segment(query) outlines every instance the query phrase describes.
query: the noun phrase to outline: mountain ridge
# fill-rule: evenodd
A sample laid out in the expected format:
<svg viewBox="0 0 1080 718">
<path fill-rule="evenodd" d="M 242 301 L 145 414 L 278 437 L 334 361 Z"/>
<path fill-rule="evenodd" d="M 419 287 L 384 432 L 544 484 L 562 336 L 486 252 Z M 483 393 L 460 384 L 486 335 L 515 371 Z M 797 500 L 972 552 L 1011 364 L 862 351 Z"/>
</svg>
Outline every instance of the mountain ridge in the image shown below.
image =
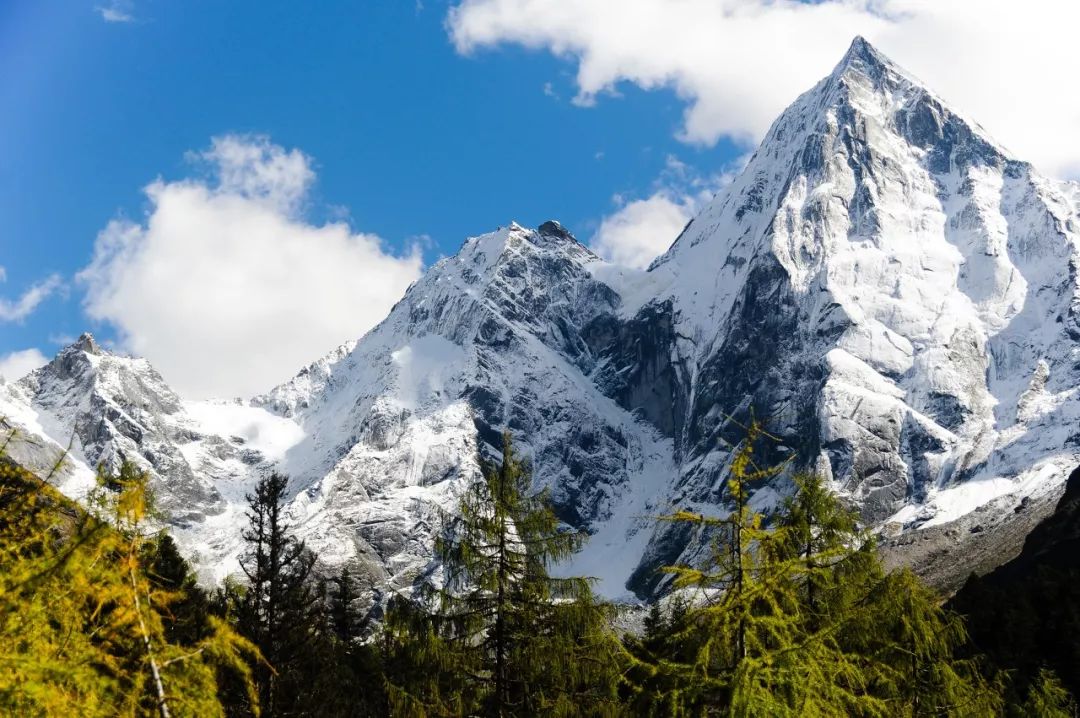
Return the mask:
<svg viewBox="0 0 1080 718">
<path fill-rule="evenodd" d="M 437 518 L 478 473 L 477 454 L 497 451 L 503 428 L 511 431 L 563 521 L 592 535 L 587 546 L 564 570 L 598 576 L 603 594 L 649 596 L 664 589 L 658 566 L 693 559 L 708 547 L 701 538 L 647 519 L 673 507 L 722 513 L 729 451 L 750 411 L 767 418 L 778 441 L 762 460 L 791 460 L 792 470 L 816 470 L 884 536 L 891 557 L 909 556 L 943 588 L 955 587 L 965 551 L 976 552 L 985 568 L 1018 550 L 1017 535 L 1051 505 L 1080 458 L 1080 435 L 1069 429 L 1080 416 L 1080 186 L 1044 179 L 865 41 L 857 37 L 834 71 L 782 112 L 742 172 L 694 217 L 667 251 L 642 272 L 609 265 L 554 220 L 532 230 L 514 224 L 465 241 L 459 253 L 436 262 L 366 336 L 340 346 L 247 405 L 180 401 L 148 365 L 124 364 L 137 378 L 75 386 L 57 362 L 0 391 L 0 414 L 28 416 L 47 435 L 75 434 L 80 461 L 131 455 L 153 468 L 163 492 L 173 492 L 180 542 L 204 564 L 222 567 L 236 549 L 238 509 L 247 486 L 272 469 L 290 473 L 291 516 L 300 534 L 330 562 L 356 561 L 375 585 L 404 589 L 427 562 Z M 756 489 L 752 501 L 766 513 L 792 491 L 789 474 Z M 78 408 L 61 406 L 65 385 L 73 396 L 100 397 Z M 92 341 L 71 356 L 100 351 Z"/>
</svg>

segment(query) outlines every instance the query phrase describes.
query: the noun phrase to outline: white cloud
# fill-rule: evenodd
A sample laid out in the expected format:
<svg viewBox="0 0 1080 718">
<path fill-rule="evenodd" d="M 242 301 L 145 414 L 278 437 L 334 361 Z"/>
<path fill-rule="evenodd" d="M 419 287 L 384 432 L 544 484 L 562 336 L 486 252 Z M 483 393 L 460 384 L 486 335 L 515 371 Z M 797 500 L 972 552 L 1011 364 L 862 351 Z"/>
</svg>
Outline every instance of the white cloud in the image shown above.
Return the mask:
<svg viewBox="0 0 1080 718">
<path fill-rule="evenodd" d="M 316 176 L 311 167 L 311 159 L 295 148 L 289 151 L 272 143 L 267 136 L 224 135 L 212 139 L 210 149 L 199 153 L 189 153 L 189 159 L 202 161 L 210 167 L 217 179 L 219 193 L 239 196 L 291 215 L 299 211 Z"/>
<path fill-rule="evenodd" d="M 959 109 L 979 121 L 1001 142 L 1052 175 L 1080 174 L 1080 93 L 1075 92 L 1075 30 L 1080 24 L 1080 4 L 1055 0 L 821 0 L 811 3 L 788 0 L 523 0 L 463 0 L 449 13 L 447 26 L 458 51 L 464 53 L 509 43 L 546 50 L 577 63 L 578 104 L 588 104 L 626 80 L 647 89 L 672 88 L 687 104 L 681 137 L 689 142 L 712 143 L 724 135 L 748 145 L 760 139 L 773 119 L 793 100 L 831 70 L 855 35 L 859 33 L 925 81 Z"/>
<path fill-rule="evenodd" d="M 616 264 L 639 268 L 646 268 L 654 258 L 667 249 L 696 211 L 696 204 L 687 197 L 675 195 L 668 191 L 661 190 L 644 199 L 635 200 L 624 204 L 614 213 L 605 217 L 590 244 L 593 250 L 603 257 Z"/>
<path fill-rule="evenodd" d="M 148 358 L 181 392 L 195 397 L 248 395 L 268 389 L 341 342 L 359 337 L 379 321 L 421 271 L 422 261 L 416 248 L 403 257 L 386 252 L 378 236 L 354 232 L 343 221 L 314 226 L 298 215 L 314 179 L 309 159 L 297 150 L 287 151 L 262 137 L 216 137 L 210 150 L 197 156 L 214 170 L 209 179 L 153 182 L 144 190 L 151 204 L 143 223 L 115 219 L 98 234 L 93 262 L 78 275 L 87 288 L 85 307 L 89 316 L 115 325 L 123 349 Z"/>
<path fill-rule="evenodd" d="M 615 264 L 643 269 L 668 248 L 687 224 L 721 187 L 730 182 L 733 176 L 731 171 L 705 177 L 674 156 L 667 156 L 665 168 L 653 184 L 652 193 L 648 197 L 632 200 L 618 193 L 612 199 L 618 209 L 602 219 L 596 233 L 590 241 L 590 246 L 596 253 Z M 745 164 L 745 158 L 740 158 L 736 163 Z"/>
<path fill-rule="evenodd" d="M 21 321 L 31 314 L 41 303 L 63 285 L 60 275 L 52 274 L 44 280 L 33 285 L 20 297 L 15 300 L 0 299 L 0 322 Z M 0 267 L 0 281 L 4 280 L 7 276 Z"/>
<path fill-rule="evenodd" d="M 128 0 L 113 0 L 105 6 L 96 6 L 96 10 L 106 22 L 113 23 L 129 23 L 134 22 L 135 18 L 133 12 L 133 3 Z"/>
<path fill-rule="evenodd" d="M 16 381 L 32 371 L 48 363 L 48 359 L 36 347 L 24 350 L 11 352 L 0 356 L 0 378 L 9 381 Z"/>
</svg>

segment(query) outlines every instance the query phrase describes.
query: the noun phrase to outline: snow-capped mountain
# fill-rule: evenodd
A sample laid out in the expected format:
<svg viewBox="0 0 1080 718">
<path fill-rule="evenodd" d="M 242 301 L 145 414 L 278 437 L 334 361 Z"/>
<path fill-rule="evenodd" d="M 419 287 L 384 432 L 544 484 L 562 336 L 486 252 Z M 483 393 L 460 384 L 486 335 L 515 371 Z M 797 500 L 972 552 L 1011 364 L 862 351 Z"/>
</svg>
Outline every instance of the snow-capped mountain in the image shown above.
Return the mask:
<svg viewBox="0 0 1080 718">
<path fill-rule="evenodd" d="M 167 518 L 173 530 L 209 578 L 223 577 L 234 565 L 221 566 L 221 558 L 233 559 L 239 548 L 239 526 L 243 519 L 244 495 L 261 475 L 270 471 L 301 434 L 298 426 L 256 407 L 226 402 L 194 402 L 181 400 L 146 360 L 116 355 L 99 346 L 87 333 L 44 366 L 14 384 L 0 384 L 0 440 L 11 457 L 41 475 L 51 475 L 59 489 L 79 499 L 96 486 L 95 467 L 101 465 L 114 472 L 125 459 L 148 471 L 156 506 Z"/>
<path fill-rule="evenodd" d="M 590 271 L 604 264 L 557 223 L 548 222 L 533 232 L 516 225 L 467 241 L 458 254 L 435 265 L 391 311 L 389 317 L 354 346 L 343 347 L 253 403 L 301 424 L 306 437 L 288 453 L 286 468 L 299 495 L 293 506 L 309 540 L 322 554 L 356 549 L 361 557 L 385 568 L 389 578 L 407 582 L 426 559 L 438 521 L 431 506 L 450 507 L 461 488 L 478 475 L 477 451 L 500 445 L 502 431 L 508 428 L 533 464 L 538 486 L 548 486 L 562 519 L 597 531 L 593 549 L 581 561 L 603 560 L 581 568 L 609 580 L 604 589 L 618 594 L 644 548 L 650 529 L 644 517 L 663 495 L 675 471 L 671 439 L 605 393 L 596 378 L 607 370 L 596 342 L 612 340 L 608 332 L 619 327 L 620 295 Z M 641 524 L 631 540 L 626 529 Z"/>
<path fill-rule="evenodd" d="M 681 364 L 691 367 L 676 442 L 681 472 L 676 500 L 710 503 L 717 499 L 717 470 L 727 455 L 714 438 L 725 429 L 724 415 L 754 407 L 804 466 L 823 472 L 860 507 L 866 520 L 899 529 L 925 528 L 957 519 L 1002 495 L 1035 497 L 1058 490 L 1080 457 L 1076 430 L 1079 346 L 1077 263 L 1079 233 L 1077 187 L 1044 179 L 860 38 L 856 40 L 834 72 L 782 113 L 739 178 L 697 216 L 652 270 L 677 277 L 670 292 Z M 642 569 L 677 558 L 682 542 L 657 538 Z"/>
<path fill-rule="evenodd" d="M 537 486 L 549 487 L 562 520 L 592 534 L 585 550 L 564 570 L 597 576 L 605 595 L 649 594 L 657 588 L 656 566 L 693 557 L 702 547 L 684 529 L 648 518 L 673 506 L 723 512 L 727 447 L 752 409 L 778 438 L 774 458 L 794 456 L 793 469 L 819 470 L 883 533 L 890 560 L 909 562 L 943 586 L 1009 559 L 1080 461 L 1080 280 L 1080 187 L 1043 178 L 859 38 L 832 74 L 783 112 L 743 172 L 691 222 L 670 249 L 644 273 L 609 266 L 553 221 L 533 230 L 514 225 L 467 241 L 456 256 L 437 262 L 372 332 L 304 368 L 295 378 L 246 404 L 180 401 L 145 361 L 110 355 L 86 337 L 26 379 L 0 388 L 0 413 L 30 438 L 11 450 L 41 465 L 73 435 L 70 489 L 85 483 L 91 464 L 128 457 L 146 465 L 182 542 L 210 576 L 233 568 L 245 492 L 258 477 L 276 468 L 291 475 L 292 515 L 298 530 L 327 562 L 353 561 L 377 584 L 407 585 L 428 560 L 438 507 L 451 507 L 462 487 L 477 476 L 477 453 L 494 450 L 506 428 L 532 463 Z M 786 475 L 758 489 L 752 501 L 766 510 L 791 489 Z"/>
</svg>

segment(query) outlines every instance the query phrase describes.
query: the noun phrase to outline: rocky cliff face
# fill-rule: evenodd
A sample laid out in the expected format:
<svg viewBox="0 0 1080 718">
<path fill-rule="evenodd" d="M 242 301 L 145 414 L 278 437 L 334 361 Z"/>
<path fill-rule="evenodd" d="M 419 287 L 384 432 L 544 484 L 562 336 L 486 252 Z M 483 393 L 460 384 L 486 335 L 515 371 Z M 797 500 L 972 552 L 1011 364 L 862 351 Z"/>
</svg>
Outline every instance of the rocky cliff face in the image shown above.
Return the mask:
<svg viewBox="0 0 1080 718">
<path fill-rule="evenodd" d="M 368 564 L 386 567 L 388 581 L 407 582 L 426 559 L 436 524 L 435 507 L 450 507 L 464 484 L 478 476 L 477 453 L 497 450 L 503 429 L 509 429 L 533 465 L 538 486 L 549 486 L 559 515 L 570 525 L 593 528 L 641 522 L 673 474 L 671 440 L 642 413 L 621 405 L 612 397 L 636 398 L 634 385 L 648 386 L 648 367 L 640 378 L 615 373 L 605 352 L 623 351 L 623 340 L 635 331 L 658 332 L 647 321 L 621 320 L 622 299 L 616 290 L 592 274 L 603 262 L 553 221 L 531 231 L 515 225 L 468 241 L 457 256 L 439 262 L 410 290 L 385 321 L 356 344 L 308 367 L 297 377 L 254 402 L 303 426 L 306 438 L 289 452 L 288 468 L 305 511 L 309 540 L 324 551 L 358 552 Z M 609 560 L 624 564 L 604 587 L 618 594 L 637 557 L 626 549 L 626 530 L 599 536 L 586 568 L 601 568 Z"/>
<path fill-rule="evenodd" d="M 566 570 L 598 576 L 603 593 L 648 595 L 659 588 L 655 568 L 702 550 L 693 536 L 647 518 L 675 506 L 722 513 L 728 448 L 751 410 L 779 437 L 770 458 L 793 458 L 792 469 L 818 470 L 887 537 L 898 561 L 909 555 L 947 586 L 975 535 L 987 568 L 1019 545 L 1016 516 L 1038 520 L 1022 507 L 1049 507 L 1080 458 L 1078 380 L 1080 376 L 1079 189 L 1041 177 L 859 38 L 831 75 L 801 97 L 779 118 L 741 175 L 712 201 L 646 273 L 621 269 L 602 262 L 555 221 L 532 230 L 515 225 L 467 241 L 458 254 L 433 266 L 373 331 L 305 368 L 296 377 L 246 405 L 182 402 L 144 361 L 108 355 L 86 338 L 16 386 L 0 387 L 0 412 L 57 443 L 74 433 L 76 458 L 88 465 L 133 457 L 151 469 L 184 544 L 219 575 L 233 565 L 243 492 L 260 476 L 276 467 L 290 474 L 293 523 L 328 562 L 355 561 L 379 584 L 405 585 L 426 562 L 439 508 L 452 507 L 461 488 L 477 476 L 476 454 L 497 450 L 502 430 L 509 429 L 533 465 L 537 485 L 550 487 L 562 520 L 591 533 L 587 547 Z M 766 511 L 791 490 L 787 475 L 757 489 L 753 502 Z"/>
<path fill-rule="evenodd" d="M 889 524 L 892 531 L 926 528 L 955 520 L 1006 494 L 1014 505 L 1025 497 L 1056 491 L 1078 460 L 1074 419 L 1077 414 L 1077 208 L 1074 188 L 1044 179 L 859 38 L 831 76 L 802 97 L 778 119 L 738 180 L 709 205 L 651 270 L 677 276 L 670 294 L 678 334 L 691 339 L 679 346 L 682 363 L 692 367 L 682 432 L 677 438 L 683 502 L 715 503 L 726 452 L 718 438 L 731 431 L 724 413 L 737 417 L 752 406 L 782 440 L 776 452 L 795 454 L 797 467 L 824 472 L 871 524 Z M 643 581 L 654 565 L 677 558 L 682 542 L 658 534 L 637 576 Z"/>
<path fill-rule="evenodd" d="M 272 470 L 300 429 L 262 410 L 229 402 L 188 402 L 180 399 L 146 360 L 116 355 L 99 346 L 88 333 L 58 354 L 52 362 L 14 384 L 0 384 L 0 430 L 9 456 L 40 475 L 50 475 L 61 491 L 80 499 L 96 486 L 95 467 L 116 471 L 124 460 L 133 462 L 148 472 L 154 500 L 185 547 L 210 580 L 225 575 L 222 559 L 236 556 L 244 495 L 257 478 Z"/>
</svg>

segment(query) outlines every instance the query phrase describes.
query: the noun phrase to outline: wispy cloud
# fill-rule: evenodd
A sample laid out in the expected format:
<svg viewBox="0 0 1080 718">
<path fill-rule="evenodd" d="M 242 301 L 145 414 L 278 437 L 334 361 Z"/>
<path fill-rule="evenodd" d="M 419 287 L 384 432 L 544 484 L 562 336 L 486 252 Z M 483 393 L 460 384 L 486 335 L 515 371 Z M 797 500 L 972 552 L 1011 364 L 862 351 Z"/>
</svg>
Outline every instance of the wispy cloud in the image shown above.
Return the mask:
<svg viewBox="0 0 1080 718">
<path fill-rule="evenodd" d="M 59 333 L 49 335 L 48 340 L 51 344 L 63 347 L 69 346 L 77 341 L 77 339 L 74 335 Z"/>
<path fill-rule="evenodd" d="M 130 23 L 135 21 L 134 10 L 133 3 L 129 0 L 113 0 L 106 5 L 96 6 L 95 9 L 106 22 L 113 23 Z"/>
<path fill-rule="evenodd" d="M 0 298 L 0 322 L 10 322 L 21 321 L 31 314 L 41 303 L 62 286 L 61 277 L 57 274 L 52 274 L 44 280 L 33 285 L 18 299 L 12 300 Z M 0 268 L 0 282 L 6 277 L 2 268 Z"/>
</svg>

